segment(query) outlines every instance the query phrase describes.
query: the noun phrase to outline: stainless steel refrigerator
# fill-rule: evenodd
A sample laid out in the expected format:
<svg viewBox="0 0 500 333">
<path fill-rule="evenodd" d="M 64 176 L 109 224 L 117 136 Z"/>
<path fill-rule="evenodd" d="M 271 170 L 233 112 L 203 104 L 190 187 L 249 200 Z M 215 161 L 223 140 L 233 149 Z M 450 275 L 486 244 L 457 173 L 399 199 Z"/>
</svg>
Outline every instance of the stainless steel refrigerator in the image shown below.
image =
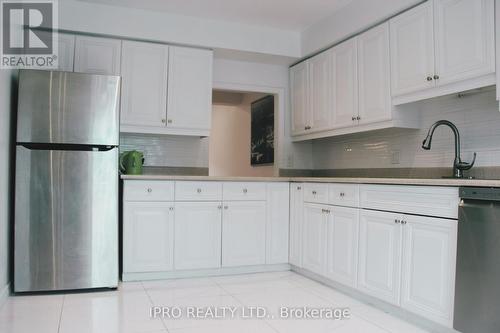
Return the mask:
<svg viewBox="0 0 500 333">
<path fill-rule="evenodd" d="M 14 292 L 45 291 L 116 287 L 118 281 L 118 184 L 119 109 L 120 78 L 116 76 L 93 75 L 67 72 L 28 70 L 21 70 L 19 77 L 15 180 L 14 273 Z"/>
</svg>

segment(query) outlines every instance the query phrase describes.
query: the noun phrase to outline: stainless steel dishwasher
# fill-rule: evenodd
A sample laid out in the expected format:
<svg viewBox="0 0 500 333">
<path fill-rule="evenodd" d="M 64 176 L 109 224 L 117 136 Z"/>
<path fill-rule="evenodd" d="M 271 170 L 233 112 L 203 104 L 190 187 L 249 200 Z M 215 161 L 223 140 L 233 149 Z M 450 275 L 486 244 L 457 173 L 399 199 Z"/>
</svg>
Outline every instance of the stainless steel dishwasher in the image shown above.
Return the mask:
<svg viewBox="0 0 500 333">
<path fill-rule="evenodd" d="M 465 188 L 460 188 L 461 202 L 459 208 L 458 242 L 455 299 L 454 316 L 454 329 L 464 333 L 500 333 L 500 188 Z"/>
</svg>

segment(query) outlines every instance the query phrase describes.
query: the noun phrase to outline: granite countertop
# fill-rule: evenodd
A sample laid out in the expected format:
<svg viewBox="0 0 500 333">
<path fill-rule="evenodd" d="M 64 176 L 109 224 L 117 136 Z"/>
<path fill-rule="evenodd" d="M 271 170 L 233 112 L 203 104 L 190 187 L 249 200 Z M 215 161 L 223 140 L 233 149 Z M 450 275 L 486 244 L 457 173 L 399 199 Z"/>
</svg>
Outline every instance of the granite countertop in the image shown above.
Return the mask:
<svg viewBox="0 0 500 333">
<path fill-rule="evenodd" d="M 274 182 L 310 182 L 333 183 L 375 184 L 413 185 L 436 186 L 458 186 L 489 187 L 500 187 L 500 180 L 468 179 L 431 179 L 409 178 L 363 178 L 333 177 L 229 177 L 207 176 L 193 176 L 171 175 L 163 175 L 153 174 L 151 175 L 122 175 L 121 178 L 125 180 L 174 180 L 197 181 L 239 181 L 246 182 L 251 181 Z"/>
</svg>

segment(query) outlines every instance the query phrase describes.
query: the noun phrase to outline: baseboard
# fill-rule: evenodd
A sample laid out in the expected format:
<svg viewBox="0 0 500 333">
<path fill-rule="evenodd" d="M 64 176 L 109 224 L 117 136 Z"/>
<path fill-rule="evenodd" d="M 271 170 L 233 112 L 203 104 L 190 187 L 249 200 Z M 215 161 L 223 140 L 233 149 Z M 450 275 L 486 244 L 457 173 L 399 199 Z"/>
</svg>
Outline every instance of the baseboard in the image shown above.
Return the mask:
<svg viewBox="0 0 500 333">
<path fill-rule="evenodd" d="M 0 291 L 0 309 L 4 303 L 5 303 L 7 299 L 10 294 L 10 283 L 7 283 Z"/>
<path fill-rule="evenodd" d="M 191 270 L 160 272 L 127 273 L 122 273 L 122 281 L 127 282 L 132 281 L 155 280 L 166 279 L 183 278 L 206 277 L 226 275 L 232 275 L 256 273 L 266 272 L 285 271 L 290 270 L 290 264 L 272 264 L 270 265 L 263 265 L 247 266 L 211 269 Z"/>
<path fill-rule="evenodd" d="M 453 329 L 432 321 L 396 306 L 380 300 L 379 299 L 365 294 L 353 288 L 341 284 L 302 268 L 292 265 L 291 266 L 291 270 L 299 274 L 309 278 L 334 289 L 347 295 L 348 296 L 367 304 L 417 326 L 434 333 L 460 333 Z"/>
</svg>

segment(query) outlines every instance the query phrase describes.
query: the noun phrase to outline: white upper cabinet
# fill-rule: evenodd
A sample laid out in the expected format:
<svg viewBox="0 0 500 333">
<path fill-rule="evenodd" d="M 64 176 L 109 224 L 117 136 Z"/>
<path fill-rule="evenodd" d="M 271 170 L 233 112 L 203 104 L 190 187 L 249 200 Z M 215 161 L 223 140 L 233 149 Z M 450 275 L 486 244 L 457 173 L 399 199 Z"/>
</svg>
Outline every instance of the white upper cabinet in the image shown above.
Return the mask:
<svg viewBox="0 0 500 333">
<path fill-rule="evenodd" d="M 222 211 L 221 203 L 213 202 L 175 202 L 175 270 L 192 269 L 196 269 L 219 268 L 221 263 L 221 225 Z"/>
<path fill-rule="evenodd" d="M 389 24 L 385 23 L 364 33 L 357 37 L 358 53 L 359 108 L 359 123 L 362 124 L 391 120 L 392 114 L 390 76 L 390 59 L 389 36 Z"/>
<path fill-rule="evenodd" d="M 58 33 L 58 51 L 59 55 L 58 60 L 58 70 L 72 72 L 74 69 L 74 63 L 75 41 L 75 36 L 70 34 Z"/>
<path fill-rule="evenodd" d="M 123 224 L 123 270 L 127 273 L 152 272 L 161 272 L 168 271 L 173 269 L 174 235 L 173 203 L 163 202 L 128 202 L 124 205 Z"/>
<path fill-rule="evenodd" d="M 76 36 L 74 70 L 76 72 L 93 74 L 120 75 L 121 49 L 122 40 L 96 37 Z"/>
<path fill-rule="evenodd" d="M 304 195 L 303 184 L 291 183 L 290 186 L 290 235 L 289 262 L 298 267 L 302 267 L 302 259 L 301 255 L 302 251 L 302 233 L 304 214 Z"/>
<path fill-rule="evenodd" d="M 309 203 L 305 203 L 304 206 L 304 218 L 302 230 L 302 264 L 303 268 L 324 276 L 326 272 L 327 240 L 327 223 L 329 215 L 327 213 L 327 206 Z"/>
<path fill-rule="evenodd" d="M 266 201 L 233 201 L 224 203 L 222 235 L 222 267 L 257 265 L 265 264 L 266 260 Z"/>
<path fill-rule="evenodd" d="M 433 77 L 435 73 L 434 66 L 433 6 L 433 1 L 428 1 L 390 20 L 391 50 L 392 95 L 395 96 L 433 87 L 434 83 Z"/>
<path fill-rule="evenodd" d="M 128 126 L 150 127 L 164 129 L 166 126 L 166 97 L 168 78 L 168 61 L 169 47 L 165 45 L 141 42 L 123 41 L 122 54 L 122 70 L 121 117 L 121 130 L 126 132 Z"/>
<path fill-rule="evenodd" d="M 358 284 L 358 289 L 370 295 L 396 305 L 400 303 L 401 268 L 402 252 L 402 231 L 401 224 L 396 222 L 401 220 L 401 215 L 385 212 L 372 211 L 362 210 L 360 214 L 359 253 Z"/>
<path fill-rule="evenodd" d="M 309 122 L 309 67 L 307 61 L 296 65 L 290 69 L 291 108 L 292 116 L 292 134 L 295 135 L 303 134 L 308 130 Z"/>
<path fill-rule="evenodd" d="M 192 134 L 209 134 L 211 124 L 212 98 L 212 80 L 213 52 L 209 50 L 170 46 L 169 65 L 168 95 L 167 104 L 167 127 L 178 130 L 181 135 L 183 130 L 190 134 L 190 131 L 199 131 Z"/>
<path fill-rule="evenodd" d="M 354 208 L 336 207 L 332 207 L 330 216 L 328 221 L 327 236 L 327 277 L 342 284 L 352 287 L 356 287 L 357 275 L 358 251 L 359 215 L 359 209 Z"/>
<path fill-rule="evenodd" d="M 495 72 L 494 29 L 494 0 L 434 0 L 434 18 L 436 58 L 436 75 L 439 84 L 445 84 L 483 75 Z"/>
<path fill-rule="evenodd" d="M 453 322 L 453 308 L 457 239 L 457 221 L 417 216 L 403 216 L 404 230 L 403 268 L 401 304 L 403 308 L 442 324 L 451 327 Z"/>
<path fill-rule="evenodd" d="M 358 107 L 358 88 L 357 65 L 357 46 L 356 37 L 336 46 L 332 50 L 332 84 L 331 88 L 332 92 L 333 116 L 333 127 L 336 128 L 357 125 Z"/>
<path fill-rule="evenodd" d="M 74 68 L 75 39 L 74 35 L 63 33 L 57 32 L 58 59 L 57 57 L 58 67 L 54 70 L 73 72 Z M 52 34 L 52 32 L 44 31 L 38 31 L 37 34 L 41 35 L 45 35 Z M 46 70 L 43 68 L 38 68 L 41 70 Z M 51 38 L 51 36 L 47 36 L 47 38 Z"/>
<path fill-rule="evenodd" d="M 472 89 L 494 84 L 495 61 L 494 0 L 430 0 L 390 20 L 391 43 L 392 96 L 397 98 L 392 100 L 395 105 Z"/>
<path fill-rule="evenodd" d="M 331 63 L 330 52 L 326 51 L 308 60 L 309 64 L 309 72 L 310 106 L 312 118 L 310 126 L 312 127 L 310 131 L 314 132 L 331 128 L 332 119 L 330 89 L 331 72 L 330 69 Z"/>
</svg>

